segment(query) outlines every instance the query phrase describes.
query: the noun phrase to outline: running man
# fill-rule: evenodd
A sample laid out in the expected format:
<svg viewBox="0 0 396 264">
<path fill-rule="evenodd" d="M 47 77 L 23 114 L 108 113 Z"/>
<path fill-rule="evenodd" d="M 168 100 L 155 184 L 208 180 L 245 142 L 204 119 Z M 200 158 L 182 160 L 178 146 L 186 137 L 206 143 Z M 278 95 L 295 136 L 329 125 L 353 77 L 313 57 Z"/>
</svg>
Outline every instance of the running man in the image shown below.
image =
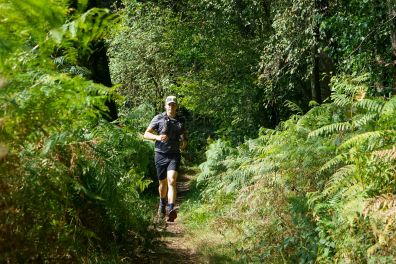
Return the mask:
<svg viewBox="0 0 396 264">
<path fill-rule="evenodd" d="M 155 140 L 155 162 L 159 184 L 159 188 L 160 202 L 158 212 L 160 217 L 166 217 L 166 221 L 173 222 L 177 217 L 177 213 L 175 209 L 176 193 L 176 182 L 180 165 L 181 157 L 180 149 L 186 149 L 187 143 L 184 124 L 176 114 L 177 106 L 177 100 L 175 96 L 168 96 L 165 101 L 165 112 L 162 113 L 155 116 L 150 123 L 144 134 L 145 139 Z"/>
</svg>

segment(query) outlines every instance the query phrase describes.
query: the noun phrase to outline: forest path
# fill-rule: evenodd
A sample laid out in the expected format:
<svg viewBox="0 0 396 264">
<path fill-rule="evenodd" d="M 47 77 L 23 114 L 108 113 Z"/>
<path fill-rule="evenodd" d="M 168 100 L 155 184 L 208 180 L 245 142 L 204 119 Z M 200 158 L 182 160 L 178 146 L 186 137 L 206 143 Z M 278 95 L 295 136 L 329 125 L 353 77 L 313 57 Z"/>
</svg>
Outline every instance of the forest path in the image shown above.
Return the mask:
<svg viewBox="0 0 396 264">
<path fill-rule="evenodd" d="M 188 264 L 197 263 L 204 263 L 195 248 L 191 239 L 187 233 L 183 224 L 183 220 L 180 216 L 180 211 L 175 221 L 176 222 L 161 222 L 158 227 L 161 235 L 159 248 L 152 254 L 150 262 L 153 263 L 167 264 L 178 263 Z M 190 189 L 191 180 L 194 178 L 194 172 L 188 171 L 182 171 L 178 177 L 177 182 L 177 195 L 176 204 L 178 208 L 181 205 Z"/>
</svg>

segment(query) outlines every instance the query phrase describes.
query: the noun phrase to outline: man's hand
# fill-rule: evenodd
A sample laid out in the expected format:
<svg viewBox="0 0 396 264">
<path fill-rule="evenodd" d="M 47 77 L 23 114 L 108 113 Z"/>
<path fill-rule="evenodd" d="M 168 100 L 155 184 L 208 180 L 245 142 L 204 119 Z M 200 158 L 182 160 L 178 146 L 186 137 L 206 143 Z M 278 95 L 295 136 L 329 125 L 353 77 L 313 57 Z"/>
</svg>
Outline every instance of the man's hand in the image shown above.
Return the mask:
<svg viewBox="0 0 396 264">
<path fill-rule="evenodd" d="M 167 135 L 158 135 L 157 138 L 157 140 L 163 142 L 167 142 L 169 139 Z"/>
<path fill-rule="evenodd" d="M 181 151 L 182 150 L 186 149 L 187 145 L 187 140 L 183 139 L 182 141 L 181 139 L 180 146 Z"/>
<path fill-rule="evenodd" d="M 169 139 L 167 135 L 158 135 L 154 134 L 154 130 L 152 128 L 148 127 L 145 132 L 144 134 L 144 138 L 147 139 L 160 141 L 165 142 L 167 142 Z"/>
</svg>

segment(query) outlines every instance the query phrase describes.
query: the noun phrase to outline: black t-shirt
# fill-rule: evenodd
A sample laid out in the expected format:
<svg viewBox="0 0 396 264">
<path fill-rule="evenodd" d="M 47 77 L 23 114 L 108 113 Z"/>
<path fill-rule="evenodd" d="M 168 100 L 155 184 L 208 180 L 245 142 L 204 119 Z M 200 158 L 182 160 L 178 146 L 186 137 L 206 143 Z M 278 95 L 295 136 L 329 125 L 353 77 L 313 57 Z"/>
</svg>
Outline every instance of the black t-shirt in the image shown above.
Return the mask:
<svg viewBox="0 0 396 264">
<path fill-rule="evenodd" d="M 155 116 L 150 123 L 149 127 L 151 128 L 159 134 L 166 134 L 169 139 L 167 142 L 163 142 L 156 140 L 155 143 L 155 151 L 162 153 L 180 153 L 180 143 L 181 135 L 185 134 L 184 122 L 182 122 L 181 118 L 177 116 L 175 118 L 171 118 L 167 116 L 166 112 L 164 112 Z"/>
</svg>

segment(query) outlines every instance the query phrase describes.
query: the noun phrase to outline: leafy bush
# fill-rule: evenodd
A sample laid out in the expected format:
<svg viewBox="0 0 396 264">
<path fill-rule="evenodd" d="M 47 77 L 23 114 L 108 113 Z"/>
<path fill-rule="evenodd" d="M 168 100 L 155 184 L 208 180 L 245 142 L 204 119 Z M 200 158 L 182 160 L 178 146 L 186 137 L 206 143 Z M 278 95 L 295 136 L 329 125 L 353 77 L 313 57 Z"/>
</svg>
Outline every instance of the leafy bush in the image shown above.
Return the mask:
<svg viewBox="0 0 396 264">
<path fill-rule="evenodd" d="M 223 153 L 224 146 L 217 142 L 213 143 L 207 153 L 208 160 L 200 166 L 202 171 L 198 178 L 198 183 L 204 187 L 202 202 L 212 216 L 210 225 L 232 243 L 223 245 L 234 248 L 236 254 L 231 257 L 236 261 L 260 263 L 264 262 L 275 263 L 280 261 L 310 263 L 316 262 L 329 263 L 336 261 L 357 263 L 364 262 L 375 263 L 395 260 L 392 236 L 394 229 L 394 195 L 396 186 L 394 181 L 395 165 L 394 153 L 395 135 L 395 119 L 391 117 L 395 110 L 395 97 L 387 99 L 367 97 L 366 75 L 355 77 L 342 75 L 332 81 L 332 102 L 314 107 L 304 115 L 298 114 L 280 124 L 276 130 L 262 129 L 259 138 L 247 141 L 236 149 L 230 149 Z"/>
<path fill-rule="evenodd" d="M 1 63 L 0 112 L 0 188 L 2 193 L 0 204 L 0 262 L 61 262 L 118 261 L 122 258 L 133 258 L 150 243 L 154 233 L 148 231 L 152 219 L 140 194 L 151 181 L 147 177 L 153 148 L 141 139 L 136 128 L 120 124 L 121 128 L 100 118 L 107 109 L 105 102 L 111 97 L 117 97 L 113 88 L 109 88 L 85 79 L 82 75 L 67 73 L 53 60 L 53 53 L 78 54 L 89 51 L 90 41 L 104 36 L 104 31 L 99 29 L 87 32 L 86 28 L 109 25 L 106 19 L 107 10 L 95 9 L 83 14 L 76 12 L 67 25 L 63 27 L 68 9 L 66 4 L 58 1 L 25 1 L 21 3 L 2 1 L 0 7 L 2 20 L 6 22 L 0 25 L 0 33 L 9 36 L 0 47 L 0 53 L 5 56 Z M 56 39 L 52 38 L 50 32 L 64 32 Z M 10 19 L 19 22 L 9 24 Z M 68 63 L 74 63 L 70 56 Z M 102 19 L 99 24 L 95 17 Z"/>
</svg>

